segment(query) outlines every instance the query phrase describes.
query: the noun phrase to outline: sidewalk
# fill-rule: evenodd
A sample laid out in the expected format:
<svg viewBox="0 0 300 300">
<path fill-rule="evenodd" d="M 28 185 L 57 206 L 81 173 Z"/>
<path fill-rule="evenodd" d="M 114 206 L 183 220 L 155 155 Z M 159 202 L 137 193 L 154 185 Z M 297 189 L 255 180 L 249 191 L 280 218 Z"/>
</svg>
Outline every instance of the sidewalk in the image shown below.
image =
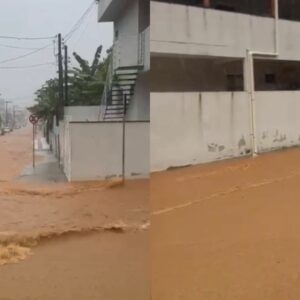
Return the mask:
<svg viewBox="0 0 300 300">
<path fill-rule="evenodd" d="M 49 145 L 48 145 L 43 137 L 38 137 L 35 141 L 35 149 L 36 157 L 42 157 L 38 163 L 37 161 L 34 169 L 32 165 L 27 166 L 20 175 L 18 179 L 20 180 L 34 182 L 50 183 L 60 182 L 64 182 L 68 181 L 60 167 L 56 157 L 51 153 L 49 149 Z"/>
</svg>

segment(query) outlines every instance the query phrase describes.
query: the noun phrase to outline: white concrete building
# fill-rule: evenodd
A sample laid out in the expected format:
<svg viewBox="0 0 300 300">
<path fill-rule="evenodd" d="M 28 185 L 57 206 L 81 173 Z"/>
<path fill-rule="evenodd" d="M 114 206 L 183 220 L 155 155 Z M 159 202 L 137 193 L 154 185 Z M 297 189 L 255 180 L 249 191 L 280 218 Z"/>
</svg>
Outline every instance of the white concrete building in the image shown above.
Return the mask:
<svg viewBox="0 0 300 300">
<path fill-rule="evenodd" d="M 259 153 L 281 148 L 300 145 L 300 2 L 292 0 L 157 0 L 151 2 L 151 34 L 150 41 L 151 63 L 151 136 L 151 171 L 162 170 L 172 167 L 203 163 L 223 159 Z"/>
<path fill-rule="evenodd" d="M 58 158 L 69 181 L 100 180 L 121 176 L 123 172 L 126 178 L 143 178 L 149 176 L 149 151 L 150 147 L 149 143 L 150 95 L 149 87 L 150 49 L 149 25 L 150 19 L 150 1 L 138 0 L 99 0 L 98 7 L 99 11 L 98 22 L 114 22 L 114 41 L 111 52 L 109 69 L 105 89 L 101 101 L 100 107 L 65 107 L 64 114 L 64 120 L 60 122 L 59 126 L 55 126 L 50 138 L 53 150 Z"/>
<path fill-rule="evenodd" d="M 150 61 L 149 42 L 150 38 L 149 34 L 150 16 L 150 2 L 143 0 L 99 0 L 99 12 L 98 16 L 99 22 L 113 22 L 114 26 L 114 41 L 111 56 L 111 62 L 105 92 L 102 99 L 101 106 L 101 120 L 116 120 L 123 119 L 124 113 L 127 120 L 141 121 L 149 120 L 149 77 Z M 126 100 L 126 105 L 123 104 Z M 124 101 L 124 94 L 126 98 Z"/>
</svg>

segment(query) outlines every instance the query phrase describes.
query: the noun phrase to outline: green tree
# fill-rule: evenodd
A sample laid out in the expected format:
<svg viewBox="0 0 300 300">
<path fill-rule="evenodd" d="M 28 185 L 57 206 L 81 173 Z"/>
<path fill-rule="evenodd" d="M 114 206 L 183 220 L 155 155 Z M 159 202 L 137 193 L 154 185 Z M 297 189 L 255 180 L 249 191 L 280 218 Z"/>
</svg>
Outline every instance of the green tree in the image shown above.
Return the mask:
<svg viewBox="0 0 300 300">
<path fill-rule="evenodd" d="M 57 111 L 59 101 L 58 94 L 58 79 L 51 79 L 47 81 L 46 81 L 40 89 L 36 91 L 35 95 L 36 95 L 35 103 L 36 102 L 37 102 L 35 105 L 29 108 L 30 112 L 37 115 L 42 118 L 46 120 L 49 120 L 53 118 Z"/>
<path fill-rule="evenodd" d="M 105 59 L 101 60 L 102 46 L 99 46 L 96 51 L 94 58 L 91 65 L 79 55 L 77 53 L 73 53 L 74 57 L 80 66 L 70 69 L 69 74 L 70 75 L 69 80 L 70 84 L 69 89 L 69 105 L 100 105 L 101 97 L 104 89 L 106 76 L 108 68 L 110 53 Z M 58 91 L 59 86 L 57 78 L 46 81 L 45 83 L 36 93 L 35 105 L 29 108 L 30 112 L 36 114 L 45 120 L 52 124 L 53 117 L 57 112 L 59 102 Z"/>
<path fill-rule="evenodd" d="M 102 46 L 97 48 L 93 61 L 91 65 L 89 63 L 76 53 L 73 53 L 74 57 L 79 64 L 79 68 L 74 68 L 69 72 L 70 76 L 70 92 L 69 97 L 70 101 L 70 105 L 96 105 L 100 104 L 100 100 L 104 89 L 106 76 L 108 67 L 108 57 L 101 61 Z"/>
</svg>

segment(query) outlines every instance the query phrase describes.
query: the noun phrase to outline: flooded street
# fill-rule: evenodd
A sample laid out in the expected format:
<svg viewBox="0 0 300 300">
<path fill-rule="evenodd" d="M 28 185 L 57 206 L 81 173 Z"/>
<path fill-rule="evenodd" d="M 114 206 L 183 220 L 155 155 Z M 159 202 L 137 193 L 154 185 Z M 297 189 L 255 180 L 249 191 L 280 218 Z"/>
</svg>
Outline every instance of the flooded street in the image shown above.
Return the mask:
<svg viewBox="0 0 300 300">
<path fill-rule="evenodd" d="M 300 298 L 300 202 L 299 198 L 300 186 L 300 150 L 296 148 L 290 150 L 262 155 L 254 159 L 250 158 L 215 163 L 153 174 L 151 180 L 151 202 L 153 214 L 151 228 L 151 259 L 153 271 L 152 282 L 152 298 L 162 300 L 196 300 L 232 300 L 236 299 L 251 300 L 255 299 L 274 300 L 291 299 L 296 300 Z"/>
<path fill-rule="evenodd" d="M 57 299 L 69 300 L 90 299 L 147 299 L 148 284 L 148 224 L 147 202 L 148 196 L 148 180 L 131 181 L 122 186 L 117 182 L 62 183 L 26 181 L 19 180 L 23 169 L 31 163 L 31 129 L 25 128 L 0 138 L 0 283 L 0 299 L 12 300 Z M 44 158 L 40 157 L 40 163 Z"/>
</svg>

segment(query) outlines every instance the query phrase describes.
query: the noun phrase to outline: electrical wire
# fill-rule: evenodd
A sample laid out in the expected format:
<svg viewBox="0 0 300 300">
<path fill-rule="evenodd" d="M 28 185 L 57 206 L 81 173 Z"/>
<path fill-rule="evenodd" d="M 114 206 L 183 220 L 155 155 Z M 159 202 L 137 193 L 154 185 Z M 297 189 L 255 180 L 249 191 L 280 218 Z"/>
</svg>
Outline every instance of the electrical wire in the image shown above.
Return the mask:
<svg viewBox="0 0 300 300">
<path fill-rule="evenodd" d="M 26 98 L 30 98 L 33 96 L 31 95 L 25 95 L 27 96 L 23 96 L 15 97 L 5 98 L 5 99 L 10 101 L 22 99 Z"/>
<path fill-rule="evenodd" d="M 67 42 L 73 35 L 81 26 L 85 19 L 89 14 L 92 9 L 93 9 L 96 2 L 93 0 L 89 7 L 87 9 L 75 24 L 71 29 L 64 37 L 64 41 Z"/>
<path fill-rule="evenodd" d="M 55 36 L 41 37 L 24 37 L 8 36 L 0 36 L 0 39 L 4 39 L 21 40 L 49 40 L 55 38 Z"/>
<path fill-rule="evenodd" d="M 85 19 L 89 14 L 93 8 L 96 2 L 93 0 L 89 7 L 87 9 L 71 29 L 64 37 L 64 42 L 67 42 L 73 35 L 81 26 Z M 29 52 L 23 55 L 22 55 L 1 61 L 0 60 L 0 64 L 6 64 L 4 63 L 15 61 L 32 55 L 47 48 L 52 47 L 52 42 L 51 44 L 47 44 L 46 46 L 39 48 L 35 48 L 34 51 Z M 56 38 L 56 36 L 44 37 L 25 37 L 5 36 L 0 36 L 0 39 L 4 39 L 25 40 L 41 40 L 52 39 Z M 14 46 L 5 45 L 1 45 L 5 47 L 9 47 L 13 48 Z M 16 48 L 24 48 L 25 50 L 25 47 L 17 47 L 16 45 Z M 7 69 L 10 67 L 5 67 Z"/>
<path fill-rule="evenodd" d="M 89 26 L 91 24 L 92 18 L 90 18 L 88 22 L 87 22 L 85 27 L 83 29 L 78 38 L 74 43 L 73 41 L 73 47 L 77 46 L 82 37 L 83 37 Z M 88 15 L 88 17 L 92 14 L 93 10 L 92 12 L 92 9 Z"/>
<path fill-rule="evenodd" d="M 22 47 L 11 45 L 4 44 L 0 44 L 0 47 L 15 49 L 19 49 L 30 50 L 36 50 L 39 48 L 35 47 L 36 48 L 28 47 Z"/>
<path fill-rule="evenodd" d="M 43 47 L 42 47 L 30 52 L 20 56 L 15 57 L 1 61 L 0 60 L 0 64 L 3 64 L 9 62 L 18 60 L 29 56 L 34 54 L 47 48 L 49 48 L 49 46 L 52 46 L 52 43 L 47 45 Z"/>
<path fill-rule="evenodd" d="M 36 64 L 24 66 L 16 66 L 4 67 L 0 67 L 0 69 L 8 70 L 13 69 L 29 69 L 43 66 L 50 65 L 51 65 L 55 66 L 55 62 L 48 62 L 46 63 Z"/>
</svg>

